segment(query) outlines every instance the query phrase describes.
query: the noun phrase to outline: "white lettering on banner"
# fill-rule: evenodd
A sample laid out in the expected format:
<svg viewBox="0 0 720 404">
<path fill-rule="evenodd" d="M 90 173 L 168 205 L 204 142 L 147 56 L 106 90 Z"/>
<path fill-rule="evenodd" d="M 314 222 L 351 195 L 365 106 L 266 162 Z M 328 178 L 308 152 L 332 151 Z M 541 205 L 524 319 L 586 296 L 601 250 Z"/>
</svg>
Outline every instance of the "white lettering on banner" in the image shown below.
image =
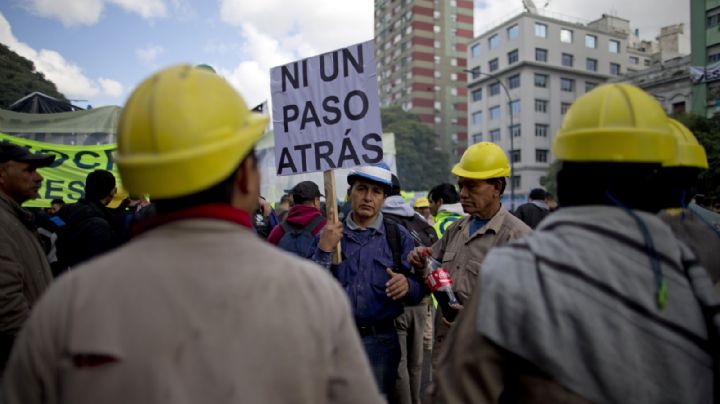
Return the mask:
<svg viewBox="0 0 720 404">
<path fill-rule="evenodd" d="M 373 40 L 362 43 L 271 69 L 272 114 L 275 132 L 276 175 L 289 175 L 378 163 L 383 157 L 380 116 Z"/>
</svg>

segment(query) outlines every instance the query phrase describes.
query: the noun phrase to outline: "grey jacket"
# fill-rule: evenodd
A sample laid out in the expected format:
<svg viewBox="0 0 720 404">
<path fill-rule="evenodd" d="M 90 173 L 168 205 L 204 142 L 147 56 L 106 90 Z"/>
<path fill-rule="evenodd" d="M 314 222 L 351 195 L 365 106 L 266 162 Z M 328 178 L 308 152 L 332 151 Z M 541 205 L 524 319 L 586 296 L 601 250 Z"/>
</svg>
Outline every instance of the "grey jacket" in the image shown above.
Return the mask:
<svg viewBox="0 0 720 404">
<path fill-rule="evenodd" d="M 718 344 L 708 331 L 718 329 L 718 315 L 707 318 L 702 313 L 714 313 L 707 308 L 719 305 L 720 301 L 705 270 L 697 264 L 692 253 L 657 216 L 642 212 L 635 212 L 649 232 L 656 251 L 662 276 L 667 285 L 667 305 L 658 304 L 656 280 L 646 242 L 636 221 L 620 208 L 592 206 L 562 209 L 547 218 L 532 235 L 490 252 L 484 263 L 480 294 L 471 304 L 477 305 L 462 318 L 452 345 L 487 353 L 468 367 L 463 365 L 463 352 L 449 352 L 438 378 L 439 396 L 449 397 L 463 390 L 485 392 L 475 403 L 496 402 L 502 393 L 536 398 L 538 393 L 573 394 L 575 403 L 580 396 L 592 403 L 713 403 L 715 379 L 713 353 Z M 458 382 L 449 378 L 452 369 L 463 370 Z M 556 402 L 530 399 L 512 401 L 517 403 Z M 519 370 L 535 368 L 534 373 Z M 526 365 L 517 367 L 518 360 Z"/>
<path fill-rule="evenodd" d="M 139 236 L 125 246 L 87 262 L 59 279 L 47 292 L 21 332 L 11 357 L 2 391 L 5 404 L 66 403 L 376 403 L 382 402 L 359 339 L 345 293 L 331 276 L 320 267 L 279 250 L 258 238 L 252 230 L 224 220 L 189 219 L 165 224 Z"/>
<path fill-rule="evenodd" d="M 32 215 L 23 209 L 6 195 L 0 191 L 0 375 L 4 368 L 15 337 L 21 327 L 27 318 L 32 307 L 53 279 L 45 253 L 38 239 L 36 230 L 32 227 Z"/>
</svg>

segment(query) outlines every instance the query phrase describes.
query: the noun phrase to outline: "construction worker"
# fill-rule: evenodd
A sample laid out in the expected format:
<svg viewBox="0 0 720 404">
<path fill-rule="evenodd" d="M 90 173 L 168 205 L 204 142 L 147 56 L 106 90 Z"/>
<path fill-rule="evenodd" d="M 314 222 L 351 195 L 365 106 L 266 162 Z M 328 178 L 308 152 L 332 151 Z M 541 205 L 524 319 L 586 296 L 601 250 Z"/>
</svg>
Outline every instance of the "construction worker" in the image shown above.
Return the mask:
<svg viewBox="0 0 720 404">
<path fill-rule="evenodd" d="M 461 219 L 464 215 L 463 208 L 459 200 L 459 196 L 457 191 L 453 185 L 448 183 L 444 183 L 438 185 L 431 189 L 428 195 L 430 211 L 433 217 L 434 223 L 433 225 L 439 238 L 441 238 L 449 226 L 453 223 Z"/>
<path fill-rule="evenodd" d="M 426 197 L 419 197 L 414 201 L 413 206 L 414 210 L 422 216 L 429 225 L 434 225 L 434 220 L 431 213 L 430 208 L 429 199 Z"/>
<path fill-rule="evenodd" d="M 408 259 L 415 268 L 423 268 L 428 254 L 441 261 L 453 280 L 453 287 L 456 294 L 462 302 L 468 301 L 476 285 L 483 260 L 490 249 L 524 236 L 532 230 L 502 206 L 500 199 L 505 189 L 510 171 L 509 162 L 504 152 L 498 145 L 488 142 L 480 142 L 469 147 L 462 156 L 460 162 L 452 168 L 452 173 L 457 176 L 460 191 L 459 198 L 463 209 L 468 215 L 450 225 L 440 240 L 429 249 L 424 247 L 415 248 Z M 434 368 L 444 348 L 444 341 L 450 329 L 450 323 L 444 316 L 441 309 L 436 311 L 435 334 L 432 354 Z M 431 201 L 435 199 L 431 190 Z"/>
<path fill-rule="evenodd" d="M 251 216 L 258 203 L 260 175 L 253 149 L 268 121 L 268 117 L 250 112 L 240 95 L 220 75 L 183 64 L 162 70 L 142 82 L 130 96 L 119 121 L 117 162 L 124 186 L 131 194 L 152 196 L 158 215 L 142 225 L 141 234 L 124 246 L 79 266 L 48 290 L 21 333 L 10 359 L 3 391 L 3 403 L 71 402 L 76 403 L 125 403 L 232 402 L 277 403 L 382 402 L 358 337 L 344 292 L 330 275 L 310 262 L 298 260 L 258 238 L 252 229 Z"/>
<path fill-rule="evenodd" d="M 36 169 L 49 166 L 55 161 L 55 156 L 30 152 L 27 148 L 4 141 L 0 145 L 0 303 L 0 360 L 0 380 L 17 335 L 41 295 L 51 283 L 52 276 L 46 253 L 39 239 L 37 231 L 33 224 L 33 214 L 21 207 L 24 202 L 38 198 L 43 177 Z"/>
<path fill-rule="evenodd" d="M 386 398 L 392 401 L 398 375 L 398 369 L 401 357 L 401 348 L 395 323 L 395 319 L 402 315 L 406 305 L 418 305 L 426 294 L 426 289 L 420 276 L 412 272 L 406 258 L 414 245 L 413 239 L 407 229 L 384 216 L 382 209 L 386 198 L 392 188 L 392 174 L 386 164 L 382 163 L 374 166 L 363 166 L 352 169 L 346 179 L 350 186 L 349 199 L 352 209 L 342 223 L 328 224 L 322 232 L 313 260 L 329 269 L 346 292 L 350 300 L 355 322 L 378 385 Z M 332 265 L 330 253 L 341 242 L 342 263 Z"/>
<path fill-rule="evenodd" d="M 675 142 L 665 113 L 655 98 L 629 84 L 608 84 L 597 88 L 576 100 L 567 112 L 551 147 L 562 164 L 557 181 L 559 199 L 564 207 L 546 218 L 534 233 L 507 246 L 493 249 L 483 263 L 481 282 L 471 301 L 466 303 L 436 377 L 435 403 L 474 403 L 717 403 L 717 392 L 713 386 L 717 378 L 717 310 L 718 298 L 704 269 L 694 264 L 692 253 L 656 215 L 663 186 L 656 176 L 662 165 L 675 157 Z"/>
<path fill-rule="evenodd" d="M 709 273 L 715 285 L 720 282 L 720 232 L 691 210 L 687 208 L 690 202 L 695 195 L 700 173 L 709 167 L 705 151 L 690 130 L 677 120 L 670 119 L 670 124 L 677 143 L 677 151 L 675 159 L 665 165 L 661 172 L 665 193 L 662 206 L 668 208 L 660 212 L 660 216 L 673 230 L 676 236 L 690 247 L 701 264 Z"/>
</svg>

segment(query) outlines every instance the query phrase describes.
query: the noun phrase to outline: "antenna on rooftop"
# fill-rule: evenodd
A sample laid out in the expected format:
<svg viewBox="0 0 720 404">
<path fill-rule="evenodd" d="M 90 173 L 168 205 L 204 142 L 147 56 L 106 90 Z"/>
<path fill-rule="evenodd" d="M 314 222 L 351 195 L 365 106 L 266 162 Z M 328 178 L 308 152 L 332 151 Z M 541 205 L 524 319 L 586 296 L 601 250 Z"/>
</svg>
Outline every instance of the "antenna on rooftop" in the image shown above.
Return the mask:
<svg viewBox="0 0 720 404">
<path fill-rule="evenodd" d="M 529 12 L 533 14 L 537 14 L 538 12 L 537 8 L 532 0 L 522 0 L 523 5 L 526 11 Z"/>
</svg>

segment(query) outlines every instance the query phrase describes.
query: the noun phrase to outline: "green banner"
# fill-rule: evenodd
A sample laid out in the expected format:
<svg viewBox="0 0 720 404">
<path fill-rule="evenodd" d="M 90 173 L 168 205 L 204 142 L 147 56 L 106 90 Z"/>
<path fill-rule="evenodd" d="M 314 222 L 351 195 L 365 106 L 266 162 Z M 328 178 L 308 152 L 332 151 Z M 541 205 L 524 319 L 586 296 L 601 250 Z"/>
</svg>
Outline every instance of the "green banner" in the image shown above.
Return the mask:
<svg viewBox="0 0 720 404">
<path fill-rule="evenodd" d="M 50 167 L 37 169 L 44 178 L 42 186 L 39 192 L 39 198 L 27 202 L 22 206 L 31 207 L 49 207 L 52 199 L 61 198 L 67 203 L 77 202 L 84 194 L 85 179 L 89 173 L 97 169 L 113 171 L 119 185 L 120 181 L 116 166 L 112 158 L 116 148 L 115 144 L 87 146 L 71 146 L 39 142 L 0 133 L 0 141 L 5 140 L 29 148 L 34 152 L 38 152 L 55 155 L 56 159 Z"/>
</svg>

